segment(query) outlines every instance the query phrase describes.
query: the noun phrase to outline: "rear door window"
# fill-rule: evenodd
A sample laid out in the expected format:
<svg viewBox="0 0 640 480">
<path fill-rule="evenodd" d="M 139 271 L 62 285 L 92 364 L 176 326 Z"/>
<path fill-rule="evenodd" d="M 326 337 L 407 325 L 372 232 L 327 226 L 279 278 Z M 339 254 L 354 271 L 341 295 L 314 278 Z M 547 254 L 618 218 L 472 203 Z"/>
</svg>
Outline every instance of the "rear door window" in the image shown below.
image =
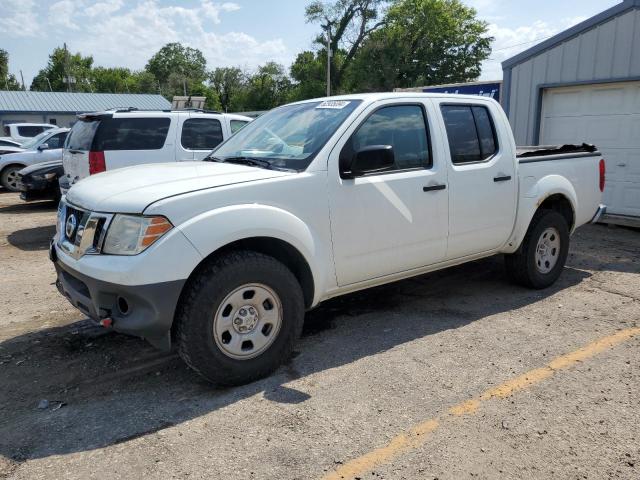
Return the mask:
<svg viewBox="0 0 640 480">
<path fill-rule="evenodd" d="M 169 117 L 151 118 L 124 118 L 106 118 L 102 119 L 94 137 L 92 149 L 98 151 L 137 150 L 154 150 L 161 149 L 164 145 L 167 136 L 171 121 Z"/>
<path fill-rule="evenodd" d="M 181 137 L 181 141 L 183 148 L 190 150 L 211 150 L 221 143 L 223 139 L 222 127 L 220 121 L 215 119 L 199 118 L 194 118 L 184 121 Z"/>
<path fill-rule="evenodd" d="M 465 105 L 443 105 L 441 109 L 445 124 L 451 153 L 452 164 L 462 164 L 485 161 L 497 152 L 497 141 L 492 120 L 486 107 Z"/>
</svg>

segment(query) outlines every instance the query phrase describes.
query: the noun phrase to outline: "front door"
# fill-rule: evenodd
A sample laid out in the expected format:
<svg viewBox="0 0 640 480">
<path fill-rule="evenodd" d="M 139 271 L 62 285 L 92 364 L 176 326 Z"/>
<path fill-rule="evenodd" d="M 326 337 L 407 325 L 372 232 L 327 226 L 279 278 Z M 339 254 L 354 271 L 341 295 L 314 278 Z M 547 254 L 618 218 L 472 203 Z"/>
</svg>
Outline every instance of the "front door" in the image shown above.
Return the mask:
<svg viewBox="0 0 640 480">
<path fill-rule="evenodd" d="M 334 256 L 338 285 L 343 286 L 418 268 L 442 261 L 446 251 L 448 214 L 447 171 L 430 141 L 430 105 L 420 101 L 400 105 L 387 102 L 375 103 L 352 125 L 332 151 L 329 161 L 329 199 Z M 347 165 L 357 152 L 368 146 L 392 145 L 395 158 L 395 168 L 386 172 L 361 176 L 351 179 L 340 177 L 340 167 Z"/>
<path fill-rule="evenodd" d="M 452 259 L 499 249 L 508 239 L 513 229 L 517 205 L 517 175 L 514 161 L 515 153 L 511 144 L 500 145 L 497 138 L 495 122 L 488 104 L 447 103 L 440 106 L 450 149 L 449 155 L 449 234 L 447 258 Z"/>
</svg>

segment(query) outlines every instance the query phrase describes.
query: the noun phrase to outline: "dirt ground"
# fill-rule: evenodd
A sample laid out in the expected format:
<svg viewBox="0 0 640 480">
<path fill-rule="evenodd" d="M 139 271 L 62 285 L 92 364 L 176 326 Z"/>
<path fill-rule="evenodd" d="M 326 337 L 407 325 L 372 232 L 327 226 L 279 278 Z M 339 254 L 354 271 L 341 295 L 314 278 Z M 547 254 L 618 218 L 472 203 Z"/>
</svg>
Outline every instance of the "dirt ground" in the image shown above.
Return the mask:
<svg viewBox="0 0 640 480">
<path fill-rule="evenodd" d="M 57 293 L 53 268 L 47 258 L 47 244 L 55 229 L 55 205 L 22 203 L 15 194 L 0 194 L 0 478 L 23 479 L 197 478 L 218 479 L 465 479 L 640 479 L 640 261 L 640 230 L 587 226 L 574 234 L 569 263 L 556 287 L 536 292 L 507 283 L 500 258 L 491 258 L 332 301 L 309 313 L 295 357 L 271 377 L 240 388 L 219 389 L 209 386 L 186 368 L 175 354 L 161 354 L 143 341 L 96 328 Z"/>
</svg>

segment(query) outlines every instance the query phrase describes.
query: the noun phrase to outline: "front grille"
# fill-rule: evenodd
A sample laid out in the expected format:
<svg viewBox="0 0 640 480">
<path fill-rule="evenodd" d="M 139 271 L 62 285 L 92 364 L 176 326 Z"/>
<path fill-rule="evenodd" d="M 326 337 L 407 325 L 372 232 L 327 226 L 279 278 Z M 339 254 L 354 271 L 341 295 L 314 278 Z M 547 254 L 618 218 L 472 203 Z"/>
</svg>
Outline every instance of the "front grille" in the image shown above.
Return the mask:
<svg viewBox="0 0 640 480">
<path fill-rule="evenodd" d="M 82 210 L 66 203 L 61 202 L 59 208 L 59 224 L 58 228 L 59 238 L 58 245 L 67 253 L 77 259 L 86 254 L 96 254 L 100 253 L 103 240 L 113 215 L 111 214 L 96 213 Z"/>
</svg>

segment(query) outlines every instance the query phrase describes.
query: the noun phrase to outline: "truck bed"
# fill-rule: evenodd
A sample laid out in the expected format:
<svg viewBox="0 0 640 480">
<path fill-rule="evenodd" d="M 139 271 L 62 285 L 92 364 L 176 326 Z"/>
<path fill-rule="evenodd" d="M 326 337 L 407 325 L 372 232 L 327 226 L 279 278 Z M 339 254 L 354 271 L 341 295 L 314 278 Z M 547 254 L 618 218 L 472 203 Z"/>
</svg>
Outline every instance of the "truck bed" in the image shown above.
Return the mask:
<svg viewBox="0 0 640 480">
<path fill-rule="evenodd" d="M 564 158 L 574 158 L 582 156 L 595 156 L 600 154 L 596 146 L 584 143 L 580 145 L 569 144 L 561 145 L 531 146 L 516 146 L 516 155 L 520 163 L 529 163 L 538 161 L 553 160 L 558 160 Z"/>
</svg>

